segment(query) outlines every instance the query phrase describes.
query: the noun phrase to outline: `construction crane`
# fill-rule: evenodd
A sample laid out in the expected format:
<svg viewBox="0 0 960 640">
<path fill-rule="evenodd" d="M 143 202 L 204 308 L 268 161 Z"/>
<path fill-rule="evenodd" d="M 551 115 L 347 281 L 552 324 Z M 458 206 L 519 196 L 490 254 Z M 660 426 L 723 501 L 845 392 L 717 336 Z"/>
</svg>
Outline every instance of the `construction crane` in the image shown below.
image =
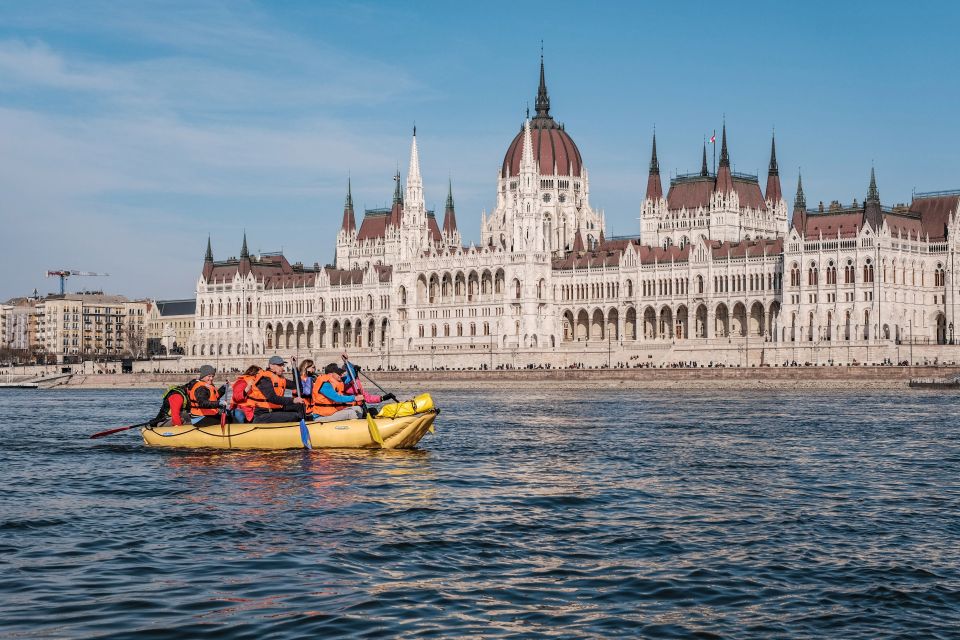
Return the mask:
<svg viewBox="0 0 960 640">
<path fill-rule="evenodd" d="M 88 272 L 61 269 L 59 270 L 50 270 L 46 272 L 46 277 L 50 277 L 55 276 L 59 277 L 60 289 L 60 295 L 65 295 L 65 282 L 68 277 L 73 276 L 110 276 L 106 273 Z"/>
</svg>

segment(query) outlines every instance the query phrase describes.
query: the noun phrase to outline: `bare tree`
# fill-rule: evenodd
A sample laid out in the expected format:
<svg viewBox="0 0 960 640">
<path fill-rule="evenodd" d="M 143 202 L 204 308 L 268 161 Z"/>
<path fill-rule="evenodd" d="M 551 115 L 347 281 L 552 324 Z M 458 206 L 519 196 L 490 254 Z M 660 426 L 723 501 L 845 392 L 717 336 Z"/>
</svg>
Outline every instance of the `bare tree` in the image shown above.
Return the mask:
<svg viewBox="0 0 960 640">
<path fill-rule="evenodd" d="M 125 328 L 125 340 L 128 353 L 135 358 L 139 358 L 143 356 L 145 344 L 145 331 L 143 323 L 130 318 Z"/>
</svg>

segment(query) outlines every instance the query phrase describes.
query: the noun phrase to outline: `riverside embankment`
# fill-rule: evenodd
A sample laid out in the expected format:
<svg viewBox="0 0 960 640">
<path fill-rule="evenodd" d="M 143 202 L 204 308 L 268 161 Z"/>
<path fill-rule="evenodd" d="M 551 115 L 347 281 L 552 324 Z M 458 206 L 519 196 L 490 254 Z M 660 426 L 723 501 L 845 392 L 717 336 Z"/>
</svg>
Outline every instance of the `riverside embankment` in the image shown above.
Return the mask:
<svg viewBox="0 0 960 640">
<path fill-rule="evenodd" d="M 709 368 L 575 369 L 475 371 L 393 371 L 371 372 L 371 376 L 385 388 L 404 392 L 421 390 L 507 388 L 522 391 L 536 387 L 609 389 L 680 389 L 684 390 L 711 389 L 792 389 L 800 390 L 907 389 L 910 379 L 954 378 L 960 374 L 960 366 L 925 366 L 903 367 L 860 366 L 842 367 L 815 367 Z M 164 388 L 189 380 L 189 375 L 170 373 L 131 373 L 127 374 L 77 374 L 61 378 L 55 382 L 56 386 L 78 388 Z M 231 373 L 218 374 L 217 381 L 235 376 Z"/>
</svg>

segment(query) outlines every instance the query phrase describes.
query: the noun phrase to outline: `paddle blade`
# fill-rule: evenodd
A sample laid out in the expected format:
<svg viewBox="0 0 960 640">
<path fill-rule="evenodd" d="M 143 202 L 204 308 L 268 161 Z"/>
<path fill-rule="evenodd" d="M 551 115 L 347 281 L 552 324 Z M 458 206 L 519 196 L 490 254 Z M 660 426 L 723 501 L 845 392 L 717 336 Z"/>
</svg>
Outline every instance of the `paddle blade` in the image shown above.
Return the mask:
<svg viewBox="0 0 960 640">
<path fill-rule="evenodd" d="M 309 430 L 306 425 L 305 421 L 302 417 L 300 420 L 300 433 L 304 448 L 312 450 L 312 445 L 310 441 L 310 435 Z"/>
<path fill-rule="evenodd" d="M 379 445 L 382 447 L 384 443 L 383 439 L 375 422 L 372 416 L 368 412 L 366 417 L 370 434 L 372 439 Z"/>
</svg>

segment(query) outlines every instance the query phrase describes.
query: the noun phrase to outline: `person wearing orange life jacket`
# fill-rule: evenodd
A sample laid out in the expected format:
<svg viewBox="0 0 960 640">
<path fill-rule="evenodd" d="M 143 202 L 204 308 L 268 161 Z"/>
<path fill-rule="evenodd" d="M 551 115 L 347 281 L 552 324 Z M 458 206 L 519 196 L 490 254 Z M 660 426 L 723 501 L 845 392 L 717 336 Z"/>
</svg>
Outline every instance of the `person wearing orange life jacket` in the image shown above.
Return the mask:
<svg viewBox="0 0 960 640">
<path fill-rule="evenodd" d="M 249 399 L 249 394 L 252 389 L 257 375 L 262 369 L 256 365 L 252 365 L 232 384 L 231 415 L 235 423 L 249 423 L 253 421 L 255 407 L 252 400 Z"/>
<path fill-rule="evenodd" d="M 362 395 L 344 395 L 344 387 L 342 379 L 345 371 L 335 363 L 329 363 L 324 370 L 324 375 L 319 377 L 314 381 L 311 398 L 312 402 L 313 418 L 319 422 L 329 422 L 361 418 L 363 414 L 362 409 L 359 405 L 364 399 Z"/>
<path fill-rule="evenodd" d="M 221 394 L 219 390 L 213 386 L 213 382 L 216 371 L 213 366 L 207 364 L 200 367 L 198 378 L 188 383 L 186 388 L 190 403 L 189 413 L 191 422 L 195 425 L 219 424 L 219 417 L 221 410 L 219 399 Z"/>
<path fill-rule="evenodd" d="M 286 397 L 285 393 L 288 388 L 296 390 L 296 383 L 286 379 L 284 375 L 286 363 L 281 356 L 273 356 L 269 359 L 267 368 L 260 371 L 255 378 L 252 388 L 247 397 L 254 407 L 254 423 L 296 422 L 300 419 L 305 403 L 301 397 Z"/>
</svg>

